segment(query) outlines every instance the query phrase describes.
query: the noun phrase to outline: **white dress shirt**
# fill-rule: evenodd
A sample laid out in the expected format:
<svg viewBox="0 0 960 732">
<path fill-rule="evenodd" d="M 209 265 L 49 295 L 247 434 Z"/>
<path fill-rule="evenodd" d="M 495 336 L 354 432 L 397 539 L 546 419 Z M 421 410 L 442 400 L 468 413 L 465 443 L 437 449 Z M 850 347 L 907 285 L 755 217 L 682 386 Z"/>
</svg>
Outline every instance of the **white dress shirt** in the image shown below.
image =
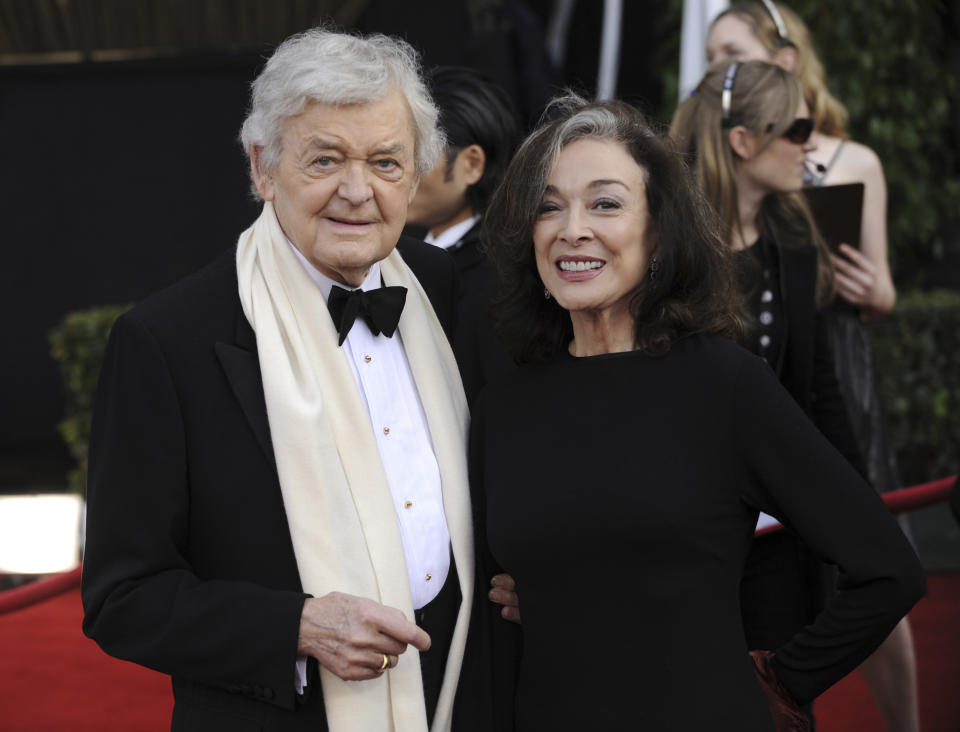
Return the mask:
<svg viewBox="0 0 960 732">
<path fill-rule="evenodd" d="M 401 534 L 414 608 L 419 609 L 432 600 L 443 586 L 449 571 L 450 555 L 450 538 L 443 506 L 440 475 L 424 413 L 399 332 L 391 338 L 381 335 L 374 336 L 362 318 L 358 317 L 342 346 L 346 354 L 368 413 L 392 496 Z M 335 282 L 318 271 L 291 243 L 291 248 L 327 299 Z M 376 262 L 359 289 L 370 290 L 381 287 L 380 266 Z"/>
<path fill-rule="evenodd" d="M 425 242 L 444 249 L 448 249 L 456 247 L 475 224 L 479 221 L 481 217 L 477 215 L 458 223 L 445 230 L 435 237 L 429 231 L 424 238 Z"/>
</svg>

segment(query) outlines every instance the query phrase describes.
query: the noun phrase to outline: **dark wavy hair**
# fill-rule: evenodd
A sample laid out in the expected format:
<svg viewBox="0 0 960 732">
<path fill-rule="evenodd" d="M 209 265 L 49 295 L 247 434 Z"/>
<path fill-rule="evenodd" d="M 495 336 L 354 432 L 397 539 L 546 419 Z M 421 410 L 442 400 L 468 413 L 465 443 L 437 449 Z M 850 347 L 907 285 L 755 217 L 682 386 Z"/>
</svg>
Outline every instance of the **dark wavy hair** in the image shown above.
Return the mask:
<svg viewBox="0 0 960 732">
<path fill-rule="evenodd" d="M 649 220 L 646 235 L 654 237 L 652 251 L 661 263 L 654 280 L 645 274 L 631 296 L 630 309 L 635 322 L 635 348 L 653 354 L 665 353 L 676 339 L 688 334 L 713 333 L 739 340 L 743 329 L 742 306 L 736 291 L 729 250 L 720 237 L 716 218 L 669 139 L 653 130 L 643 115 L 633 107 L 620 101 L 588 101 L 572 93 L 552 101 L 539 127 L 522 143 L 491 200 L 483 223 L 489 255 L 499 271 L 500 289 L 492 308 L 498 331 L 520 364 L 549 360 L 567 347 L 573 335 L 569 314 L 552 299 L 545 298 L 534 255 L 533 232 L 549 175 L 561 151 L 572 142 L 585 138 L 607 140 L 621 145 L 644 171 Z"/>
<path fill-rule="evenodd" d="M 451 175 L 453 162 L 460 150 L 474 144 L 483 149 L 486 158 L 483 173 L 479 180 L 467 188 L 466 197 L 473 211 L 478 214 L 484 211 L 492 193 L 503 174 L 520 139 L 520 129 L 516 110 L 506 91 L 482 73 L 470 68 L 451 66 L 438 66 L 427 73 L 427 83 L 435 103 L 439 109 L 439 127 L 444 131 L 447 142 L 447 177 Z"/>
</svg>

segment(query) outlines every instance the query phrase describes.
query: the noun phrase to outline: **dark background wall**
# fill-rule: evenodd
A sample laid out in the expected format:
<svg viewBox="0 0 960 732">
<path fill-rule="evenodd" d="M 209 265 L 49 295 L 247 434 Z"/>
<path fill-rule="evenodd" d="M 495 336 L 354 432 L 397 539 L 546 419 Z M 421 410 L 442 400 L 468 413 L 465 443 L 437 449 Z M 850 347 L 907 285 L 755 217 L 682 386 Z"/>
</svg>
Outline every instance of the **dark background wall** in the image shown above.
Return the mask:
<svg viewBox="0 0 960 732">
<path fill-rule="evenodd" d="M 244 117 L 248 87 L 262 58 L 253 54 L 244 56 L 197 57 L 141 62 L 84 64 L 0 70 L 0 125 L 4 142 L 0 188 L 3 253 L 0 268 L 0 309 L 5 327 L 0 380 L 0 488 L 19 484 L 62 483 L 69 461 L 55 428 L 63 412 L 58 369 L 48 354 L 47 331 L 69 311 L 101 304 L 133 302 L 194 270 L 234 243 L 238 234 L 255 218 L 259 208 L 250 198 L 245 159 L 236 137 Z"/>
</svg>

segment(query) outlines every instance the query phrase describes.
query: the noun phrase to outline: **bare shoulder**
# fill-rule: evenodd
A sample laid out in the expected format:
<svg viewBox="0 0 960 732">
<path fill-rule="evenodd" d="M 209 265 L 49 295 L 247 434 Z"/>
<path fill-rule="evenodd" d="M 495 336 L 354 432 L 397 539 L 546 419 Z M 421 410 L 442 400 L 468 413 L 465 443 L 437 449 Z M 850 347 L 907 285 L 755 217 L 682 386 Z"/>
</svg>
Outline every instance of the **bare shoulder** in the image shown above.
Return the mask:
<svg viewBox="0 0 960 732">
<path fill-rule="evenodd" d="M 883 180 L 883 171 L 881 162 L 877 154 L 870 148 L 864 144 L 849 140 L 844 143 L 843 148 L 831 171 L 830 182 L 835 183 L 859 181 L 869 182 Z"/>
</svg>

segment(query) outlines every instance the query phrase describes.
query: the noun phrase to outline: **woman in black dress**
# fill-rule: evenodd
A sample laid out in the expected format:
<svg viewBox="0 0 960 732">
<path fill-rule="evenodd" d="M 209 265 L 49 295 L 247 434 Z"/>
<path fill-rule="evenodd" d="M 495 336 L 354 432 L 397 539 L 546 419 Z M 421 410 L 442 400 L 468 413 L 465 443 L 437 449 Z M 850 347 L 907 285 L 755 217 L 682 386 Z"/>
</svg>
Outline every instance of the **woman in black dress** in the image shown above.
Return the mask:
<svg viewBox="0 0 960 732">
<path fill-rule="evenodd" d="M 877 496 L 812 425 L 764 363 L 726 338 L 740 331 L 728 250 L 716 233 L 709 208 L 691 185 L 680 159 L 632 107 L 616 102 L 587 103 L 572 97 L 555 103 L 551 119 L 522 144 L 487 212 L 488 247 L 505 280 L 499 314 L 505 337 L 524 367 L 481 393 L 471 429 L 471 465 L 481 577 L 505 571 L 513 576 L 524 607 L 522 628 L 503 621 L 494 605 L 485 615 L 498 726 L 526 731 L 602 729 L 773 731 L 765 690 L 780 714 L 803 724 L 794 706 L 818 695 L 868 655 L 923 592 L 923 577 L 916 557 Z M 743 564 L 760 510 L 779 518 L 843 568 L 839 591 L 816 621 L 776 649 L 749 656 L 740 619 L 739 588 Z M 517 657 L 516 675 L 506 661 Z"/>
</svg>

